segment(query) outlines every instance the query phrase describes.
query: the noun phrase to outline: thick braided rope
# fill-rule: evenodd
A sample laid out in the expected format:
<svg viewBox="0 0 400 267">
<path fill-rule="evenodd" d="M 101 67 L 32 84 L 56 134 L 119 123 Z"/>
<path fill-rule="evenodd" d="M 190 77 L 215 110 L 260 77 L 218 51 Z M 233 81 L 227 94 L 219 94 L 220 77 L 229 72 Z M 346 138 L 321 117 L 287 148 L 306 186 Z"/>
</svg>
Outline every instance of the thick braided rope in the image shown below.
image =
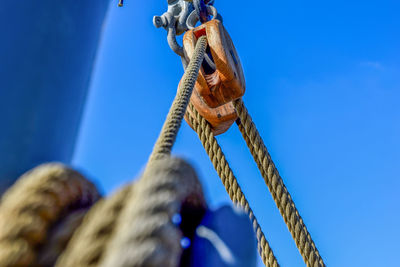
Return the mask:
<svg viewBox="0 0 400 267">
<path fill-rule="evenodd" d="M 187 117 L 198 135 L 200 140 L 211 160 L 229 195 L 233 203 L 243 208 L 252 222 L 253 228 L 257 238 L 258 244 L 258 250 L 265 266 L 271 267 L 275 267 L 279 266 L 276 258 L 249 204 L 237 181 L 237 179 L 234 175 L 232 170 L 229 165 L 222 150 L 213 134 L 210 126 L 207 122 L 198 112 L 190 102 L 188 109 L 189 108 L 196 118 L 193 118 L 188 111 Z"/>
<path fill-rule="evenodd" d="M 75 233 L 69 243 L 68 246 L 58 260 L 56 266 L 59 267 L 91 267 L 98 266 L 102 260 L 109 241 L 112 235 L 116 230 L 116 222 L 119 218 L 120 212 L 126 203 L 129 193 L 131 193 L 131 186 L 125 186 L 124 188 L 118 191 L 108 198 L 100 200 L 88 213 L 85 217 L 81 225 Z"/>
<path fill-rule="evenodd" d="M 36 168 L 21 177 L 2 197 L 0 208 L 0 266 L 34 266 L 38 264 L 37 259 L 37 255 L 41 247 L 45 242 L 53 226 L 72 211 L 87 208 L 99 199 L 99 195 L 94 185 L 77 172 L 70 169 L 60 164 L 46 164 Z"/>
<path fill-rule="evenodd" d="M 122 210 L 115 233 L 109 245 L 103 261 L 99 266 L 134 267 L 145 266 L 154 267 L 158 266 L 169 267 L 174 267 L 178 266 L 182 251 L 180 244 L 182 234 L 178 225 L 174 224 L 172 218 L 180 213 L 182 206 L 187 203 L 196 210 L 204 211 L 206 206 L 201 187 L 196 174 L 192 167 L 184 161 L 180 159 L 165 157 L 165 158 L 151 162 L 142 177 L 133 188 L 133 192 L 127 200 L 126 207 Z"/>
<path fill-rule="evenodd" d="M 282 216 L 307 266 L 318 267 L 325 266 L 324 262 L 317 249 L 296 207 L 294 202 L 276 168 L 264 143 L 242 100 L 238 98 L 234 103 L 239 119 L 237 123 L 242 134 L 258 166 L 266 184 L 267 185 Z"/>
<path fill-rule="evenodd" d="M 54 266 L 57 260 L 60 255 L 65 249 L 72 236 L 81 223 L 84 217 L 88 211 L 88 207 L 84 209 L 80 209 L 69 214 L 61 221 L 55 225 L 48 235 L 48 237 L 44 245 L 40 247 L 40 248 L 37 254 L 37 266 Z"/>
<path fill-rule="evenodd" d="M 185 113 L 201 66 L 207 45 L 207 41 L 205 36 L 203 36 L 198 39 L 193 56 L 191 59 L 183 77 L 176 96 L 165 121 L 162 129 L 153 149 L 152 155 L 150 157 L 150 161 L 157 159 L 170 154 Z"/>
</svg>

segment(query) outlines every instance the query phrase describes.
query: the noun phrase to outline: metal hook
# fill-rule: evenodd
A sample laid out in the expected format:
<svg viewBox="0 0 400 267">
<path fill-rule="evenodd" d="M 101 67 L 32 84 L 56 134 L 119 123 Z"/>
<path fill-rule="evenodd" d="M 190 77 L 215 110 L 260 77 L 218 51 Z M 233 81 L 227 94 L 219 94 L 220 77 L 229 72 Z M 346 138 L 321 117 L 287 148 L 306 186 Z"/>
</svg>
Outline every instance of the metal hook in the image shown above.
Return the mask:
<svg viewBox="0 0 400 267">
<path fill-rule="evenodd" d="M 154 26 L 158 28 L 162 27 L 166 29 L 168 33 L 167 39 L 170 47 L 173 51 L 182 57 L 184 56 L 183 49 L 181 45 L 179 45 L 176 39 L 176 35 L 180 35 L 189 29 L 186 24 L 187 18 L 194 9 L 193 4 L 190 2 L 182 0 L 168 0 L 168 11 L 162 15 L 153 17 L 153 22 Z"/>
<path fill-rule="evenodd" d="M 176 39 L 176 29 L 174 25 L 176 23 L 170 23 L 168 29 L 168 31 L 167 40 L 170 47 L 175 53 L 182 57 L 184 57 L 184 53 L 183 48 L 181 45 L 180 46 Z M 176 19 L 172 18 L 173 21 Z"/>
<path fill-rule="evenodd" d="M 168 33 L 167 38 L 168 43 L 171 49 L 177 54 L 182 57 L 184 57 L 183 47 L 177 42 L 176 37 L 177 35 L 181 35 L 189 29 L 193 29 L 195 25 L 200 19 L 200 18 L 197 14 L 194 6 L 195 2 L 201 3 L 205 7 L 207 15 L 207 21 L 209 16 L 208 14 L 212 14 L 212 19 L 219 18 L 219 14 L 213 5 L 215 0 L 202 0 L 199 2 L 199 0 L 168 0 L 168 10 L 163 15 L 159 16 L 153 16 L 153 22 L 154 26 L 158 28 L 162 27 L 166 29 Z"/>
</svg>

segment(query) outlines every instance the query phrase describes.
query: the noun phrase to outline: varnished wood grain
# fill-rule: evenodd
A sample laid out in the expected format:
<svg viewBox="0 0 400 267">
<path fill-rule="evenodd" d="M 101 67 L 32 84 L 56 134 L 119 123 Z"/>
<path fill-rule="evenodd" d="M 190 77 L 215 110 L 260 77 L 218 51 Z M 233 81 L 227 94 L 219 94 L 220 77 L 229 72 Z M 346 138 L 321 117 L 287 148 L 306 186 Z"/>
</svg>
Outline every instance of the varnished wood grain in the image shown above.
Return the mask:
<svg viewBox="0 0 400 267">
<path fill-rule="evenodd" d="M 210 107 L 215 108 L 243 96 L 245 89 L 245 81 L 240 59 L 229 35 L 222 24 L 219 20 L 212 20 L 186 33 L 183 39 L 184 49 L 187 59 L 191 59 L 197 38 L 202 35 L 206 35 L 211 53 L 217 69 L 215 73 L 206 75 L 203 69 L 200 71 L 196 86 L 196 90 L 204 101 Z"/>
<path fill-rule="evenodd" d="M 207 105 L 202 99 L 196 90 L 194 90 L 191 97 L 191 102 L 199 113 L 203 117 L 210 123 L 214 135 L 218 135 L 223 133 L 227 131 L 237 118 L 236 112 L 232 102 L 230 102 L 216 108 L 212 108 Z M 193 128 L 186 116 L 185 117 L 186 122 Z M 189 108 L 188 110 L 189 114 L 190 114 L 194 117 Z"/>
</svg>

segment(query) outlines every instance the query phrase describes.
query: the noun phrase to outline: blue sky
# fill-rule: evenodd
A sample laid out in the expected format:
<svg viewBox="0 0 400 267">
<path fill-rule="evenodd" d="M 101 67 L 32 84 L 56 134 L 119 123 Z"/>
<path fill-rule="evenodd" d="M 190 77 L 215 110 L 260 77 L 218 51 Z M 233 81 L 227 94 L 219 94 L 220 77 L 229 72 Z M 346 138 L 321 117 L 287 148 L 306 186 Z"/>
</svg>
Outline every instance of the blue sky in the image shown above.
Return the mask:
<svg viewBox="0 0 400 267">
<path fill-rule="evenodd" d="M 240 55 L 246 77 L 247 89 L 244 99 L 300 212 L 328 266 L 400 266 L 398 259 L 400 184 L 400 51 L 400 2 L 394 0 L 338 1 L 217 1 L 216 5 Z M 162 14 L 167 8 L 166 1 L 155 0 L 140 1 L 126 0 L 125 8 L 118 8 L 115 2 L 110 7 L 98 56 L 75 157 L 74 165 L 96 180 L 106 194 L 138 176 L 146 162 L 176 91 L 177 85 L 183 72 L 180 60 L 167 46 L 165 30 L 152 27 L 152 16 Z M 235 125 L 225 134 L 217 138 L 221 144 L 282 266 L 304 266 L 290 235 Z M 174 149 L 174 154 L 188 159 L 196 168 L 204 186 L 210 206 L 215 207 L 230 202 L 227 194 L 194 132 L 184 122 Z"/>
</svg>

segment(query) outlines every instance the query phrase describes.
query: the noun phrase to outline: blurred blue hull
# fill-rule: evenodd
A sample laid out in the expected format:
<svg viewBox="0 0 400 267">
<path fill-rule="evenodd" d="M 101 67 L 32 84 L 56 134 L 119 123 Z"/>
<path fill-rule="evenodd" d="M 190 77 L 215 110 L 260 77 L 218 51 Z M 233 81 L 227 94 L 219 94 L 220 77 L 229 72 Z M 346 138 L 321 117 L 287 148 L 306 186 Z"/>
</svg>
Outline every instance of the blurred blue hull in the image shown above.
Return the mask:
<svg viewBox="0 0 400 267">
<path fill-rule="evenodd" d="M 69 163 L 73 154 L 81 117 L 87 94 L 99 39 L 109 0 L 97 0 L 81 1 L 71 0 L 55 1 L 46 0 L 36 1 L 22 0 L 18 1 L 6 0 L 0 4 L 0 21 L 2 36 L 0 44 L 0 153 L 0 193 L 4 191 L 20 174 L 41 163 L 51 161 L 58 161 Z"/>
</svg>

